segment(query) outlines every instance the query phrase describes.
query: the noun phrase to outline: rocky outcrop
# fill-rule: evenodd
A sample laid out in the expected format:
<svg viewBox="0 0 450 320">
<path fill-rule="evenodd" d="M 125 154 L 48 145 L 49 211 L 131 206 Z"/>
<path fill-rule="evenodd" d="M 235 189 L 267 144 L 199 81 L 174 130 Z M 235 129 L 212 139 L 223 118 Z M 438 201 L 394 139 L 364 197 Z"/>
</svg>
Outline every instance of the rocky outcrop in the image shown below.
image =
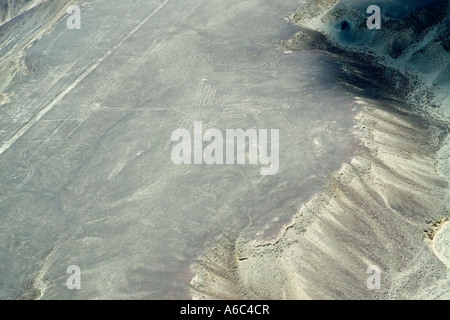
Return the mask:
<svg viewBox="0 0 450 320">
<path fill-rule="evenodd" d="M 421 79 L 424 85 L 435 91 L 434 97 L 427 102 L 429 106 L 442 106 L 433 111 L 441 117 L 446 118 L 450 116 L 450 16 L 450 0 L 407 1 L 378 1 L 377 5 L 381 8 L 381 30 L 369 30 L 365 22 L 369 16 L 366 12 L 368 6 L 374 4 L 372 1 L 359 1 L 349 0 L 331 1 L 316 0 L 307 6 L 300 8 L 291 18 L 293 22 L 305 28 L 313 30 L 323 35 L 334 47 L 369 56 L 378 62 L 407 74 L 413 74 Z M 422 92 L 411 92 L 411 96 L 421 96 Z"/>
</svg>

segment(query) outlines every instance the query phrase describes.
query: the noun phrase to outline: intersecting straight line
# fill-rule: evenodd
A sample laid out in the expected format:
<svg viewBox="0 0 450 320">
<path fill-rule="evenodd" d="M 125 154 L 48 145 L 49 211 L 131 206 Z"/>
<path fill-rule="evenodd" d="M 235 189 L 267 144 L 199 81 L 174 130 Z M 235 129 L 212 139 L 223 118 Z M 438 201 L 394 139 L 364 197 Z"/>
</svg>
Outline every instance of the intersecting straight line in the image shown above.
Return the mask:
<svg viewBox="0 0 450 320">
<path fill-rule="evenodd" d="M 154 10 L 143 20 L 121 41 L 112 48 L 110 49 L 101 57 L 87 69 L 69 86 L 63 91 L 52 101 L 48 104 L 28 122 L 15 134 L 3 144 L 0 148 L 0 155 L 6 151 L 17 141 L 37 122 L 46 114 L 58 103 L 82 81 L 94 70 L 122 45 L 126 41 L 131 37 L 145 24 L 171 0 L 165 0 L 161 5 Z"/>
</svg>

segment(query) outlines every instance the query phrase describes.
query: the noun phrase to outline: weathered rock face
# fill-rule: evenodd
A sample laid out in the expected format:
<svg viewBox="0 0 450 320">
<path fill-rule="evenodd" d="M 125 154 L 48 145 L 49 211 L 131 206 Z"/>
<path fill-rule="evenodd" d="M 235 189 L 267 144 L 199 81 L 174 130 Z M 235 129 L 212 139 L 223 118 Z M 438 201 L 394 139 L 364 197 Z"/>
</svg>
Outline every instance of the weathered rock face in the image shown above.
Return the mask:
<svg viewBox="0 0 450 320">
<path fill-rule="evenodd" d="M 428 101 L 428 105 L 441 106 L 440 115 L 447 119 L 450 114 L 450 7 L 450 0 L 408 1 L 378 1 L 377 5 L 381 8 L 381 30 L 368 30 L 366 22 L 369 16 L 366 11 L 369 6 L 373 5 L 372 1 L 336 0 L 318 0 L 300 8 L 292 17 L 292 21 L 306 28 L 317 31 L 327 38 L 333 45 L 349 52 L 362 53 L 377 58 L 381 58 L 380 62 L 386 65 L 418 76 L 426 85 L 436 91 L 433 99 Z"/>
<path fill-rule="evenodd" d="M 398 58 L 409 48 L 416 45 L 427 34 L 434 28 L 431 42 L 441 42 L 449 37 L 446 20 L 449 9 L 448 0 L 412 1 L 406 5 L 400 1 L 386 1 L 378 2 L 382 15 L 382 30 L 369 30 L 366 26 L 367 15 L 365 10 L 373 3 L 369 1 L 352 1 L 348 0 L 336 1 L 326 1 L 317 1 L 304 8 L 300 8 L 293 18 L 295 22 L 323 32 L 332 38 L 339 45 L 374 49 L 375 52 L 385 54 L 393 58 Z"/>
</svg>

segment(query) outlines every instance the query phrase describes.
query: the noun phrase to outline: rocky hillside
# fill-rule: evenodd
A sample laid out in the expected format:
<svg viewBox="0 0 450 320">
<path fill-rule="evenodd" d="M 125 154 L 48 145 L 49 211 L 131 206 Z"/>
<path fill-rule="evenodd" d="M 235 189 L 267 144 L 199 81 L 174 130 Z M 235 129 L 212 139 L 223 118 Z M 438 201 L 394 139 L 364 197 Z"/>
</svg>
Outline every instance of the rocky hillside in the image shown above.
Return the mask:
<svg viewBox="0 0 450 320">
<path fill-rule="evenodd" d="M 76 1 L 66 0 L 0 0 L 0 105 L 7 100 L 6 96 L 4 92 L 7 86 L 17 73 L 23 68 L 22 60 L 22 52 L 28 45 L 38 38 L 66 13 L 66 7 L 72 3 L 76 3 Z"/>
<path fill-rule="evenodd" d="M 381 10 L 381 29 L 368 29 L 366 23 L 369 16 L 365 11 L 374 1 L 334 0 L 318 0 L 302 7 L 291 17 L 293 22 L 305 28 L 317 31 L 336 47 L 350 51 L 378 58 L 378 62 L 418 77 L 429 87 L 435 90 L 435 95 L 428 101 L 423 100 L 418 102 L 440 107 L 440 116 L 447 118 L 450 114 L 450 0 L 444 0 L 386 1 L 376 1 Z M 422 94 L 416 94 L 416 99 Z"/>
<path fill-rule="evenodd" d="M 40 3 L 44 2 L 44 0 L 0 0 L 0 24 L 4 24 L 4 23 L 13 19 L 24 12 L 34 7 Z"/>
</svg>

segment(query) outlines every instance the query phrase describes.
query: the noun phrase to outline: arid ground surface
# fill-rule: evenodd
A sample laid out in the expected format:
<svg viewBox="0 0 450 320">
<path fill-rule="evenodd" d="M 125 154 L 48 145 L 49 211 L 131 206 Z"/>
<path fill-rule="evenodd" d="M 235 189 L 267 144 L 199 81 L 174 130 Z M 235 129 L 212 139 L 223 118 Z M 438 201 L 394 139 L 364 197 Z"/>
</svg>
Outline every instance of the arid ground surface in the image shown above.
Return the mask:
<svg viewBox="0 0 450 320">
<path fill-rule="evenodd" d="M 446 51 L 448 2 L 438 1 L 429 7 L 409 7 L 434 34 L 410 29 L 382 29 L 383 34 L 355 43 L 349 43 L 367 31 L 358 29 L 358 10 L 365 6 L 349 7 L 349 1 L 238 0 L 66 1 L 0 1 L 0 133 L 0 299 L 223 299 L 343 299 L 450 298 L 449 156 L 447 55 Z M 171 159 L 171 133 L 180 128 L 193 131 L 194 121 L 202 121 L 204 129 L 279 129 L 280 166 L 277 175 L 261 176 L 260 165 L 175 165 Z M 74 4 L 81 8 L 81 30 L 68 30 L 66 8 Z M 66 268 L 74 265 L 81 267 L 81 290 L 68 290 Z M 368 290 L 366 269 L 375 264 L 382 271 L 381 289 Z M 402 46 L 384 45 L 381 40 L 397 36 L 397 31 L 411 36 Z M 344 34 L 340 24 L 344 18 L 352 28 Z M 385 19 L 406 19 L 404 12 Z M 433 65 L 425 55 L 438 57 Z M 373 45 L 373 55 L 363 54 Z M 446 12 L 437 16 L 435 6 Z M 424 19 L 431 14 L 437 21 Z"/>
</svg>

